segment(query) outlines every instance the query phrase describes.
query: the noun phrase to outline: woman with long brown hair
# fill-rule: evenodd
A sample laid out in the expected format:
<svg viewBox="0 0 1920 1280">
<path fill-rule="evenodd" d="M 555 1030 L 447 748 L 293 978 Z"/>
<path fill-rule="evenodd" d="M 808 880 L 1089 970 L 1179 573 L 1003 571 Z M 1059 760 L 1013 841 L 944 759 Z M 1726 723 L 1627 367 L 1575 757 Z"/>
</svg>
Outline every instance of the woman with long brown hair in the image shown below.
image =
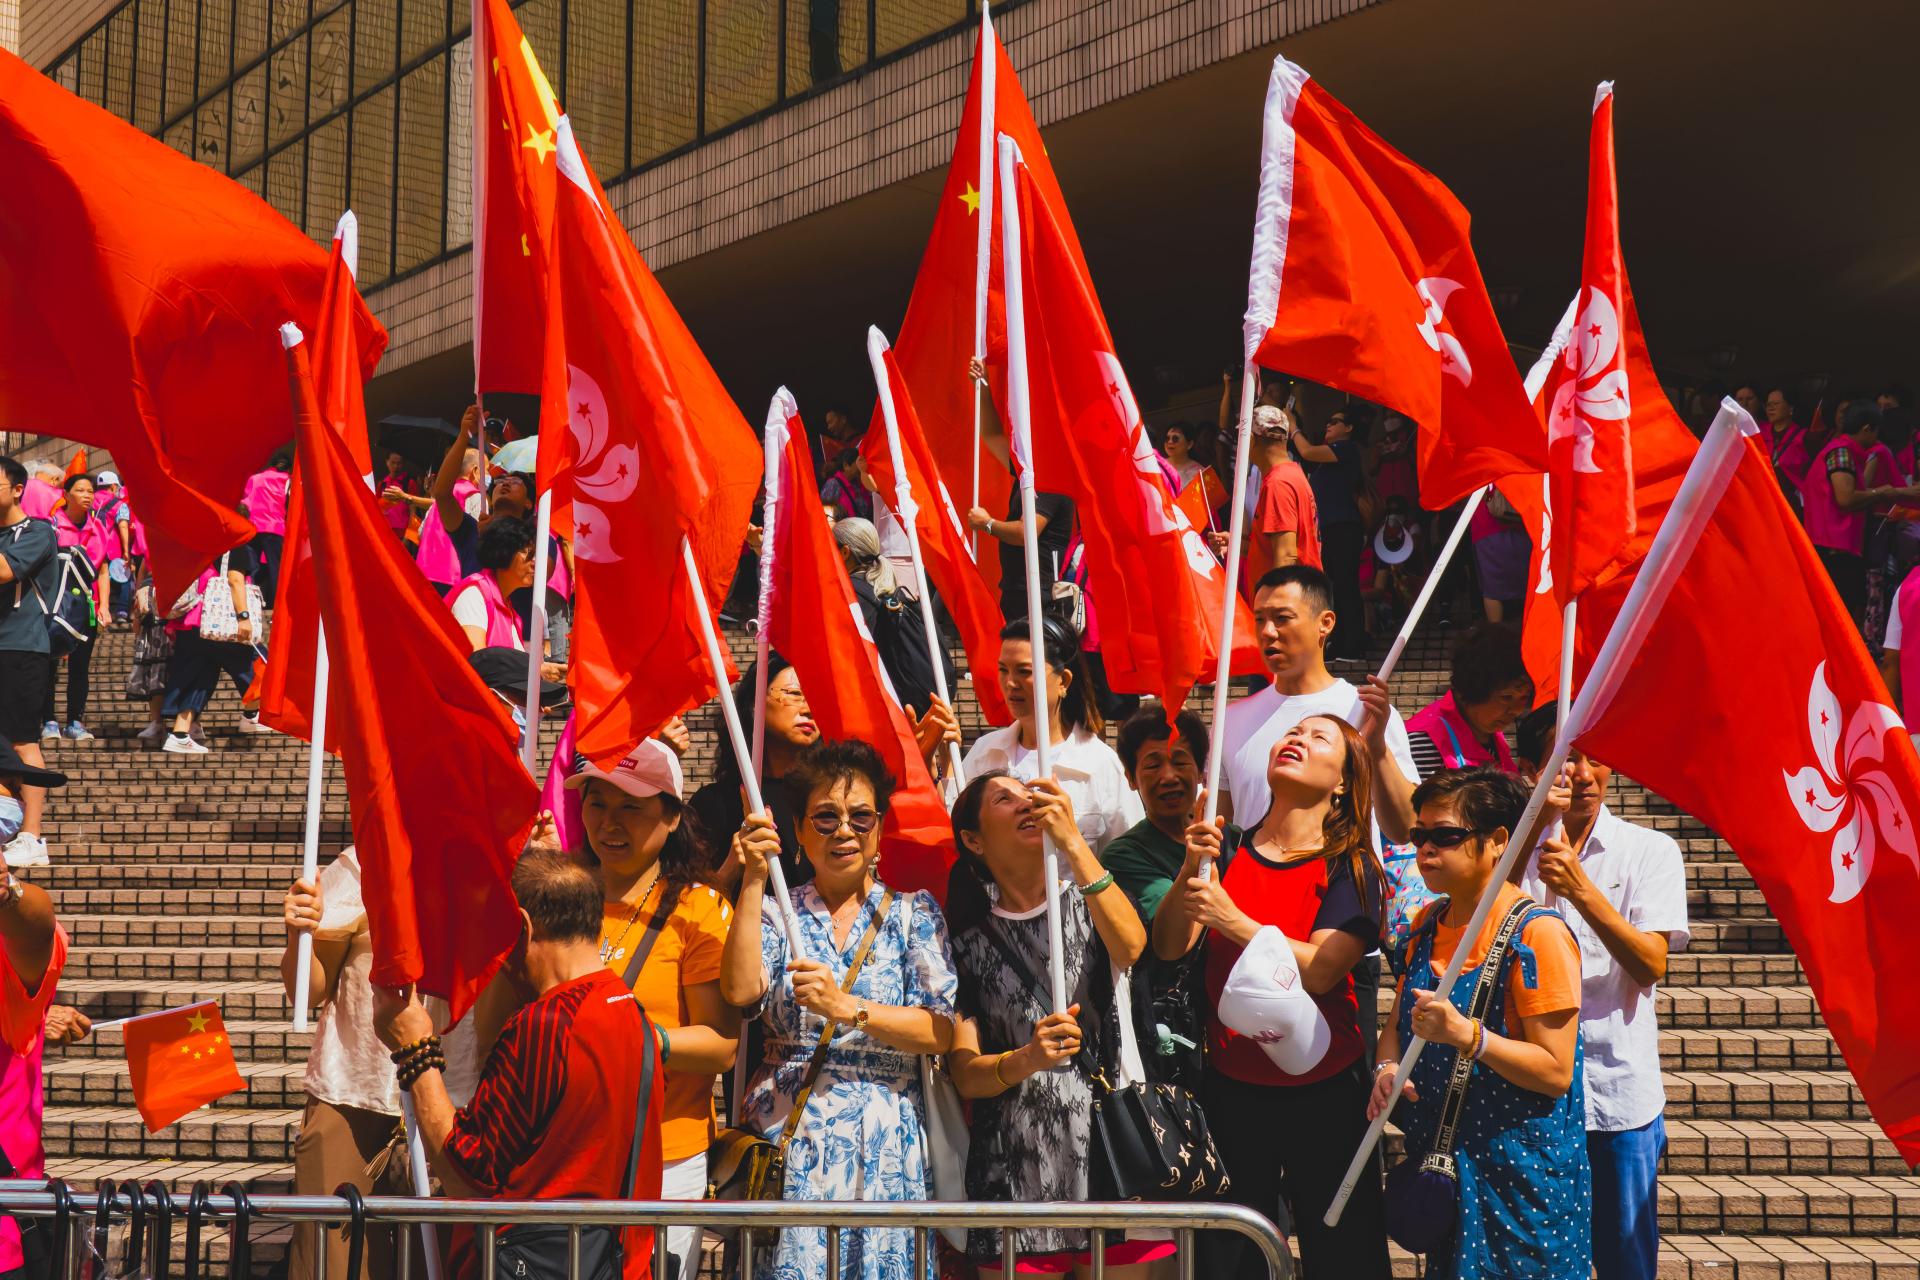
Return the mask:
<svg viewBox="0 0 1920 1280">
<path fill-rule="evenodd" d="M 1372 756 L 1360 732 L 1336 716 L 1318 715 L 1304 718 L 1274 745 L 1267 766 L 1273 804 L 1259 823 L 1223 846 L 1224 822 L 1189 826 L 1186 862 L 1154 921 L 1154 947 L 1162 960 L 1175 961 L 1205 943 L 1204 978 L 1209 1003 L 1207 1057 L 1201 1096 L 1218 1149 L 1232 1180 L 1231 1199 L 1277 1219 L 1280 1201 L 1287 1201 L 1307 1276 L 1383 1280 L 1390 1274 L 1378 1164 L 1363 1176 L 1337 1227 L 1321 1222 L 1366 1125 L 1364 1110 L 1370 1086 L 1352 970 L 1378 945 L 1386 898 L 1385 877 L 1371 839 Z M 1240 1034 L 1223 1023 L 1217 1008 L 1243 952 L 1271 927 L 1281 987 L 1297 984 L 1311 996 L 1327 1026 L 1327 1048 L 1317 1061 L 1298 1071 L 1284 1071 L 1261 1037 Z M 1201 1262 L 1205 1274 L 1225 1277 L 1264 1276 L 1265 1263 L 1233 1237 L 1221 1237 L 1216 1255 Z M 1200 863 L 1211 859 L 1211 874 L 1199 875 Z"/>
</svg>

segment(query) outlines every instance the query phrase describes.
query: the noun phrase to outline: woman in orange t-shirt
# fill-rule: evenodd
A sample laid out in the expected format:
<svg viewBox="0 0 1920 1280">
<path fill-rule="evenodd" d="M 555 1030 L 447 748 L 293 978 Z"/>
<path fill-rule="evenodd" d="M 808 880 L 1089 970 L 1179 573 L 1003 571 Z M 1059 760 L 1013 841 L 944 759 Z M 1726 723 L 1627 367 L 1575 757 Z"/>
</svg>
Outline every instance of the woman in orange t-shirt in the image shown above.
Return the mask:
<svg viewBox="0 0 1920 1280">
<path fill-rule="evenodd" d="M 661 741 L 648 738 L 610 772 L 585 764 L 565 785 L 582 791 L 582 823 L 590 856 L 602 867 L 605 901 L 600 954 L 608 969 L 626 982 L 661 1035 L 661 1055 L 667 1070 L 661 1119 L 664 1199 L 704 1199 L 714 1077 L 731 1069 L 738 1047 L 739 1017 L 719 994 L 721 956 L 732 921 L 732 905 L 697 876 L 708 864 L 704 844 L 683 801 L 683 779 L 677 755 Z M 686 1227 L 668 1230 L 668 1252 L 680 1259 L 679 1274 L 690 1277 L 699 1265 L 699 1229 Z"/>
<path fill-rule="evenodd" d="M 1579 1024 L 1581 977 L 1580 951 L 1563 919 L 1504 882 L 1446 1000 L 1432 995 L 1528 803 L 1528 787 L 1513 774 L 1487 766 L 1439 773 L 1422 782 L 1412 797 L 1418 818 L 1410 833 L 1421 877 L 1442 898 L 1425 908 L 1412 927 L 1394 1011 L 1379 1037 L 1369 1120 L 1388 1105 L 1400 1049 L 1416 1034 L 1431 1043 L 1416 1065 L 1396 1114 L 1411 1161 L 1435 1152 L 1451 1075 L 1463 1057 L 1472 1062 L 1450 1149 L 1456 1178 L 1457 1208 L 1451 1234 L 1425 1255 L 1429 1280 L 1469 1280 L 1522 1274 L 1556 1280 L 1584 1280 L 1591 1273 L 1591 1177 L 1587 1154 Z M 1413 1217 L 1396 1216 L 1395 1170 L 1389 1177 L 1388 1224 L 1402 1244 L 1420 1249 L 1407 1235 Z M 1471 1016 L 1476 989 L 1488 964 L 1488 998 L 1479 1017 Z M 1495 961 L 1489 956 L 1510 917 L 1517 927 Z"/>
</svg>

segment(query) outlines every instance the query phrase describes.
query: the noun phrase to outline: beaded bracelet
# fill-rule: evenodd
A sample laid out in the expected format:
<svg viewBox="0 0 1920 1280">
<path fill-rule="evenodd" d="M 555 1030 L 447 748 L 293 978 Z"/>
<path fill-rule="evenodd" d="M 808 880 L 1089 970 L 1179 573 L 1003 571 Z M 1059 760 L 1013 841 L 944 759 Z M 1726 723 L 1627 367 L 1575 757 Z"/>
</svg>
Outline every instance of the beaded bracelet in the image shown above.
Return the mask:
<svg viewBox="0 0 1920 1280">
<path fill-rule="evenodd" d="M 426 1072 L 431 1070 L 444 1072 L 447 1064 L 444 1056 L 436 1052 L 414 1061 L 397 1073 L 397 1082 L 402 1089 L 410 1090 Z"/>
<path fill-rule="evenodd" d="M 396 1067 L 404 1066 L 409 1060 L 418 1055 L 438 1050 L 441 1045 L 440 1037 L 436 1034 L 430 1033 L 420 1039 L 394 1050 L 390 1055 L 390 1059 Z"/>
<path fill-rule="evenodd" d="M 414 1063 L 421 1061 L 440 1052 L 440 1046 L 436 1043 L 411 1047 L 405 1055 L 397 1057 L 394 1064 L 397 1070 L 403 1071 Z"/>
</svg>

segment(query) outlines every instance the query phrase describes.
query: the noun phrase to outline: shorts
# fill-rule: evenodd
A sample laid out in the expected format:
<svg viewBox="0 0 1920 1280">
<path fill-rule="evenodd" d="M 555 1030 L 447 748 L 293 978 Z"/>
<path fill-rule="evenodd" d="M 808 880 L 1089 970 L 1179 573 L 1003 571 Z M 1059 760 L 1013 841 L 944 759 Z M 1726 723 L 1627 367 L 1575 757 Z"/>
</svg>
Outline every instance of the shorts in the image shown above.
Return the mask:
<svg viewBox="0 0 1920 1280">
<path fill-rule="evenodd" d="M 52 688 L 52 669 L 47 652 L 0 650 L 0 738 L 11 744 L 35 743 L 39 741 L 41 725 L 40 714 Z"/>
</svg>

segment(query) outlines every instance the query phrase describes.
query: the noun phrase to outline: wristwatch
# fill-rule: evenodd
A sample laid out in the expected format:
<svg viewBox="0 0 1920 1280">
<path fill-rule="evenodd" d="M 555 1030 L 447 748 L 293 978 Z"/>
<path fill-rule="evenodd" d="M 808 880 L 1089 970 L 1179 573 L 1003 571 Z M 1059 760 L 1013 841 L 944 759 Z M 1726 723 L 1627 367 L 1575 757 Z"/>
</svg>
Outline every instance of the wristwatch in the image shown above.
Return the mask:
<svg viewBox="0 0 1920 1280">
<path fill-rule="evenodd" d="M 236 620 L 250 620 L 250 612 L 245 610 L 235 612 Z"/>
<path fill-rule="evenodd" d="M 858 1031 L 864 1031 L 870 1019 L 870 1011 L 866 1002 L 863 1000 L 857 1003 L 853 1024 L 854 1029 Z"/>
</svg>

